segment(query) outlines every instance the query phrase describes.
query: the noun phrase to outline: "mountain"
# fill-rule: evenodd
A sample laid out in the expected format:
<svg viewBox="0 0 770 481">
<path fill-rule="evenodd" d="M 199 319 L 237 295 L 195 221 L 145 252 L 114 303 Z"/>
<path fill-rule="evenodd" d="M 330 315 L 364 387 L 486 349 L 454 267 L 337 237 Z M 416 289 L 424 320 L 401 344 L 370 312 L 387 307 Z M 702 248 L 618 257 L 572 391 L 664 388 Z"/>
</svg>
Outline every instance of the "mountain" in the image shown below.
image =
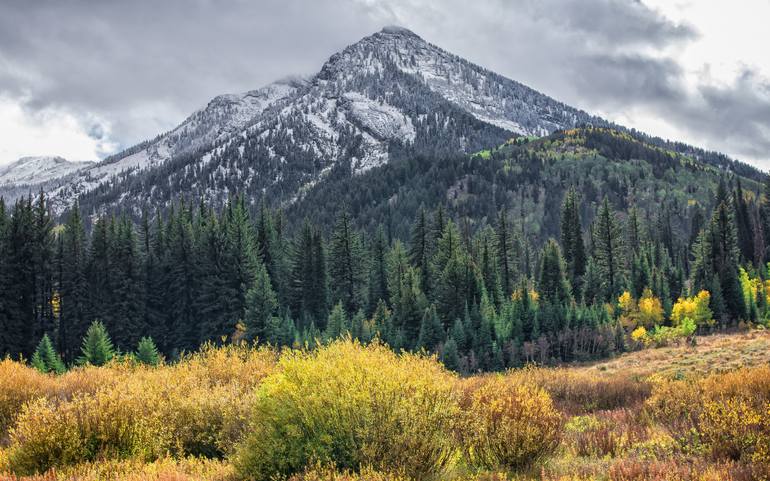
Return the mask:
<svg viewBox="0 0 770 481">
<path fill-rule="evenodd" d="M 43 183 L 58 178 L 64 177 L 88 166 L 93 165 L 93 162 L 71 162 L 61 157 L 51 156 L 38 156 L 36 157 L 25 157 L 21 158 L 9 165 L 4 167 L 0 166 L 0 186 L 11 184 L 16 185 L 26 185 Z"/>
<path fill-rule="evenodd" d="M 30 193 L 36 194 L 42 189 L 48 191 L 68 182 L 71 177 L 79 171 L 94 165 L 94 162 L 73 162 L 57 156 L 30 156 L 21 158 L 6 166 L 0 166 L 0 196 L 7 201 L 11 202 L 20 196 Z"/>
<path fill-rule="evenodd" d="M 717 168 L 731 171 L 758 180 L 763 174 L 724 156 L 627 130 L 555 100 L 513 80 L 500 76 L 431 44 L 406 28 L 388 27 L 331 56 L 316 75 L 285 80 L 243 94 L 218 96 L 176 128 L 83 170 L 49 191 L 55 212 L 62 213 L 77 199 L 87 214 L 127 209 L 138 215 L 143 207 L 164 208 L 179 198 L 200 199 L 221 205 L 234 193 L 243 193 L 255 204 L 263 195 L 273 204 L 294 210 L 309 193 L 334 179 L 351 179 L 400 161 L 421 158 L 429 162 L 464 155 L 497 146 L 514 137 L 541 137 L 578 126 L 613 127 L 628 133 L 639 140 Z"/>
<path fill-rule="evenodd" d="M 314 77 L 279 82 L 248 94 L 219 96 L 172 131 L 120 153 L 81 173 L 73 183 L 54 192 L 54 205 L 61 212 L 77 198 L 93 211 L 120 205 L 165 204 L 180 196 L 222 200 L 235 190 L 259 197 L 263 192 L 284 205 L 294 201 L 337 167 L 355 174 L 386 164 L 390 160 L 416 155 L 440 156 L 462 152 L 466 153 L 503 142 L 515 134 L 541 136 L 556 130 L 589 123 L 605 125 L 604 121 L 556 101 L 521 84 L 498 75 L 438 48 L 406 29 L 390 27 L 361 40 L 331 57 Z"/>
</svg>

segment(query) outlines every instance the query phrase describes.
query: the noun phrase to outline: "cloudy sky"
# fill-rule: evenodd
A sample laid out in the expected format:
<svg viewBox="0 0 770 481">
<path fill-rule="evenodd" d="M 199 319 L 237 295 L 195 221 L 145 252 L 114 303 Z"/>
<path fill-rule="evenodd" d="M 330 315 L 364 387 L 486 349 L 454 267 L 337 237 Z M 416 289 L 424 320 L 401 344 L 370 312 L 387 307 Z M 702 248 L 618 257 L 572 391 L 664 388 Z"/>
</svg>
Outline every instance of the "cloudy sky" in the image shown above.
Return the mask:
<svg viewBox="0 0 770 481">
<path fill-rule="evenodd" d="M 404 25 L 434 44 L 577 107 L 649 133 L 723 152 L 770 170 L 770 28 L 770 0 L 732 0 L 728 9 L 723 2 L 700 0 L 248 0 L 3 0 L 0 4 L 0 166 L 24 155 L 61 155 L 73 160 L 97 159 L 170 129 L 217 94 L 250 90 L 290 74 L 313 74 L 331 54 L 386 25 Z"/>
</svg>

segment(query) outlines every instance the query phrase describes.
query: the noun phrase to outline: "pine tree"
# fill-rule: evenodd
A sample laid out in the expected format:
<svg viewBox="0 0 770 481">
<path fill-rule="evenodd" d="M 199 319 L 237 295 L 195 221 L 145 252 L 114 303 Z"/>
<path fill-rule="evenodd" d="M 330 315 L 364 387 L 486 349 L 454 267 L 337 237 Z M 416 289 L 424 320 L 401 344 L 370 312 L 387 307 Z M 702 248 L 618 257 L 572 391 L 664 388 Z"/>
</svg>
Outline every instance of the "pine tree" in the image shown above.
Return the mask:
<svg viewBox="0 0 770 481">
<path fill-rule="evenodd" d="M 735 213 L 734 220 L 735 218 L 739 250 L 743 260 L 750 262 L 754 261 L 754 238 L 753 234 L 754 228 L 752 224 L 748 206 L 742 188 L 740 179 L 738 179 L 735 191 L 733 197 L 733 201 Z"/>
<path fill-rule="evenodd" d="M 615 215 L 611 210 L 606 196 L 599 210 L 594 229 L 594 259 L 597 276 L 601 284 L 603 301 L 610 301 L 617 297 L 624 282 L 625 263 L 623 258 L 624 248 L 620 227 Z"/>
<path fill-rule="evenodd" d="M 31 365 L 41 372 L 48 373 L 62 374 L 66 369 L 64 364 L 60 357 L 56 352 L 48 335 L 44 334 L 35 351 L 31 359 Z"/>
<path fill-rule="evenodd" d="M 354 312 L 363 306 L 366 268 L 359 236 L 353 229 L 348 212 L 342 212 L 333 230 L 330 249 L 329 270 L 332 288 L 332 302 L 341 302 L 346 311 Z"/>
<path fill-rule="evenodd" d="M 330 340 L 337 339 L 350 332 L 350 324 L 345 310 L 341 300 L 339 301 L 330 312 L 324 334 L 325 339 Z"/>
<path fill-rule="evenodd" d="M 61 306 L 59 322 L 59 348 L 68 361 L 74 360 L 79 347 L 80 342 L 88 328 L 88 284 L 86 276 L 87 256 L 86 236 L 78 204 L 75 203 L 69 214 L 63 230 L 60 235 L 60 255 L 58 260 L 59 270 L 59 293 L 61 300 Z"/>
<path fill-rule="evenodd" d="M 151 366 L 157 366 L 160 362 L 160 355 L 154 341 L 149 337 L 143 337 L 139 340 L 136 351 L 135 358 L 140 363 Z"/>
<path fill-rule="evenodd" d="M 441 359 L 446 369 L 453 371 L 458 371 L 460 367 L 460 362 L 457 344 L 454 339 L 449 338 L 443 347 Z"/>
<path fill-rule="evenodd" d="M 81 351 L 82 355 L 79 359 L 79 364 L 88 364 L 96 366 L 101 366 L 109 362 L 115 355 L 113 345 L 103 324 L 98 321 L 94 321 L 89 328 L 83 341 Z"/>
<path fill-rule="evenodd" d="M 225 253 L 224 258 L 226 269 L 225 278 L 230 297 L 226 317 L 228 324 L 222 334 L 228 334 L 234 331 L 235 324 L 244 318 L 246 302 L 246 294 L 256 276 L 259 263 L 259 254 L 257 248 L 254 231 L 243 195 L 230 202 L 227 207 L 223 222 L 225 237 Z"/>
<path fill-rule="evenodd" d="M 432 284 L 431 260 L 432 254 L 431 238 L 424 208 L 421 208 L 417 220 L 412 228 L 412 232 L 409 253 L 409 259 L 413 265 L 420 270 L 421 284 L 423 290 L 428 296 L 431 292 Z"/>
<path fill-rule="evenodd" d="M 278 299 L 272 287 L 266 267 L 260 263 L 258 264 L 256 277 L 246 296 L 246 310 L 245 319 L 248 335 L 252 338 L 256 338 L 265 339 L 268 327 L 275 311 L 278 307 Z"/>
<path fill-rule="evenodd" d="M 538 285 L 538 291 L 543 301 L 557 305 L 563 305 L 571 302 L 571 289 L 568 281 L 565 275 L 565 264 L 558 245 L 555 240 L 549 239 L 544 247 L 541 258 L 541 264 Z"/>
<path fill-rule="evenodd" d="M 581 221 L 579 210 L 579 201 L 578 196 L 574 189 L 570 189 L 567 193 L 562 206 L 561 225 L 561 244 L 567 268 L 567 272 L 570 283 L 575 290 L 579 292 L 582 286 L 582 278 L 585 273 L 587 258 L 583 238 Z"/>
<path fill-rule="evenodd" d="M 511 294 L 515 276 L 512 257 L 512 252 L 513 248 L 511 234 L 508 224 L 507 217 L 507 212 L 501 211 L 498 217 L 496 229 L 495 245 L 496 249 L 496 257 L 498 261 L 503 295 L 507 297 Z"/>
<path fill-rule="evenodd" d="M 380 299 L 390 303 L 388 292 L 387 251 L 387 245 L 383 228 L 381 224 L 378 228 L 371 246 L 370 253 L 369 292 L 368 296 L 369 304 L 369 311 L 372 313 Z"/>
<path fill-rule="evenodd" d="M 424 311 L 417 343 L 417 347 L 422 348 L 428 351 L 432 351 L 445 339 L 446 335 L 444 328 L 436 312 L 435 306 L 432 305 Z"/>
</svg>

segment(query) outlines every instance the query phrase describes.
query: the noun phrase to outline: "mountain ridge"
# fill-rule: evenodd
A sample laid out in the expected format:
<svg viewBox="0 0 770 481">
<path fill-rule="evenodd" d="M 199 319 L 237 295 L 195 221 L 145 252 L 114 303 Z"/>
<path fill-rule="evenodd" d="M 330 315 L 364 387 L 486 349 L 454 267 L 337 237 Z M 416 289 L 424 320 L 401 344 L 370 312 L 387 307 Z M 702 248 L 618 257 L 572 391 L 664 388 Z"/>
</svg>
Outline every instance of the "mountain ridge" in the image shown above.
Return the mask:
<svg viewBox="0 0 770 481">
<path fill-rule="evenodd" d="M 54 211 L 60 215 L 79 199 L 89 213 L 102 212 L 124 206 L 138 215 L 142 205 L 164 206 L 181 197 L 195 197 L 222 203 L 235 191 L 247 194 L 253 202 L 266 195 L 280 205 L 291 205 L 335 170 L 354 176 L 404 157 L 464 155 L 499 144 L 517 135 L 542 137 L 560 130 L 583 126 L 612 127 L 629 132 L 650 143 L 758 180 L 765 174 L 723 155 L 649 136 L 612 123 L 569 106 L 516 81 L 490 71 L 427 42 L 409 29 L 390 25 L 330 56 L 318 73 L 310 77 L 287 78 L 244 93 L 218 95 L 170 131 L 121 152 L 77 173 L 48 191 Z"/>
</svg>

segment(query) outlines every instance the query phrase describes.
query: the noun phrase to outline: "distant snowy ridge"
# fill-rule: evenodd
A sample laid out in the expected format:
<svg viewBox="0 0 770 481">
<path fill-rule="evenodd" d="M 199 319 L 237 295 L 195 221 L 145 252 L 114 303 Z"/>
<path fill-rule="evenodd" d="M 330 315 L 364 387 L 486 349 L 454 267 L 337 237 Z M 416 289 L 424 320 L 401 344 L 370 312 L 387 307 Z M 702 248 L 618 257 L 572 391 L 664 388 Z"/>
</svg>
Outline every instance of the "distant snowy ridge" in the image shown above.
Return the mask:
<svg viewBox="0 0 770 481">
<path fill-rule="evenodd" d="M 95 164 L 92 162 L 73 162 L 57 156 L 30 156 L 28 157 L 23 157 L 12 163 L 6 166 L 0 166 L 0 185 L 24 185 L 45 183 L 51 180 L 63 177 Z"/>
</svg>

